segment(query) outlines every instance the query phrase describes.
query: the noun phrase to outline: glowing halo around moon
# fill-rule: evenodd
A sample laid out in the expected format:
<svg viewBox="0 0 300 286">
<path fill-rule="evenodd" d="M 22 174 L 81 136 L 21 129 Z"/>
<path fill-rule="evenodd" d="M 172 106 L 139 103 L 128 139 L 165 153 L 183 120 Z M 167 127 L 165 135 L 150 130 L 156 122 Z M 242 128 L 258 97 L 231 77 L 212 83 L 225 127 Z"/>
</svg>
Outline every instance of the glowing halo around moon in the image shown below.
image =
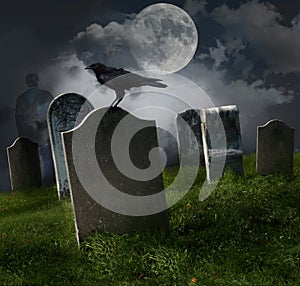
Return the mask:
<svg viewBox="0 0 300 286">
<path fill-rule="evenodd" d="M 131 35 L 131 41 L 130 45 L 131 51 L 141 69 L 160 73 L 173 73 L 182 69 L 190 62 L 194 55 L 198 44 L 198 35 L 196 27 L 190 16 L 183 10 L 175 5 L 164 3 L 159 3 L 147 7 L 137 14 L 133 21 L 130 29 Z"/>
</svg>

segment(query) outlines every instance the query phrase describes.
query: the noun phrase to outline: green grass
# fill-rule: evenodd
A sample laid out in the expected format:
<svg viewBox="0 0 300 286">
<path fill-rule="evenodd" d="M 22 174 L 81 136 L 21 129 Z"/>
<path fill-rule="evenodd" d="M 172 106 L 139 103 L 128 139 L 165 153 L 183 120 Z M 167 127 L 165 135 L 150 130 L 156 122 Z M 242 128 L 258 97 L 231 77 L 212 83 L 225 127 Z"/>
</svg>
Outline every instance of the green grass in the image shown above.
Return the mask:
<svg viewBox="0 0 300 286">
<path fill-rule="evenodd" d="M 58 201 L 55 189 L 32 190 L 0 195 L 0 285 L 227 285 L 300 285 L 300 153 L 295 156 L 294 175 L 281 174 L 263 177 L 255 175 L 255 155 L 245 156 L 245 177 L 237 177 L 228 171 L 211 196 L 202 202 L 198 201 L 199 191 L 205 176 L 204 170 L 200 171 L 197 180 L 189 193 L 170 210 L 170 235 L 157 232 L 151 234 L 146 232 L 120 236 L 103 233 L 92 234 L 78 250 L 74 229 L 72 208 L 69 200 Z M 164 171 L 164 182 L 169 186 L 178 170 L 174 167 Z"/>
</svg>

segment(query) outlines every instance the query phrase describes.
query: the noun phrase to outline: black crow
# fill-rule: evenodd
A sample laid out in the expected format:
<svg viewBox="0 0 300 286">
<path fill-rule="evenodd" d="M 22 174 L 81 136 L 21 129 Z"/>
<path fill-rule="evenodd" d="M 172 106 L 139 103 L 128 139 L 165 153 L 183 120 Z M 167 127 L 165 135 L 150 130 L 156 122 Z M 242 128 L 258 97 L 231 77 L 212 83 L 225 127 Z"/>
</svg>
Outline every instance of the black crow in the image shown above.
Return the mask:
<svg viewBox="0 0 300 286">
<path fill-rule="evenodd" d="M 134 87 L 151 86 L 161 88 L 167 87 L 167 85 L 159 82 L 163 80 L 153 78 L 149 78 L 141 76 L 123 69 L 124 68 L 118 68 L 108 67 L 100 63 L 94 63 L 84 69 L 93 70 L 99 83 L 108 87 L 114 90 L 116 94 L 116 100 L 112 103 L 111 107 L 116 107 L 121 101 L 125 95 L 125 90 L 129 90 Z M 118 77 L 121 77 L 115 81 L 112 80 Z"/>
</svg>

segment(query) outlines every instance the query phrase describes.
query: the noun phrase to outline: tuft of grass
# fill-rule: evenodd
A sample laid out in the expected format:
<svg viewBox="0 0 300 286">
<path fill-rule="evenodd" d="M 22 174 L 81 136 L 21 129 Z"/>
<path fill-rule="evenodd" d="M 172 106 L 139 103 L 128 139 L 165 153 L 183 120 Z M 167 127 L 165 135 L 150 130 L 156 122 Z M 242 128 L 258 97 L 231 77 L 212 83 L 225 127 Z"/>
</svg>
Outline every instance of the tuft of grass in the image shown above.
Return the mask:
<svg viewBox="0 0 300 286">
<path fill-rule="evenodd" d="M 141 232 L 124 235 L 116 235 L 105 233 L 94 233 L 78 248 L 76 240 L 71 203 L 67 200 L 57 201 L 56 189 L 29 190 L 0 195 L 0 285 L 300 285 L 300 153 L 295 153 L 294 174 L 279 174 L 259 177 L 255 173 L 255 155 L 244 156 L 245 176 L 236 176 L 228 170 L 212 194 L 204 201 L 198 200 L 200 190 L 205 179 L 205 170 L 201 169 L 191 189 L 184 198 L 170 209 L 170 233 L 156 232 Z M 166 186 L 170 186 L 178 172 L 177 166 L 164 170 L 164 181 Z"/>
</svg>

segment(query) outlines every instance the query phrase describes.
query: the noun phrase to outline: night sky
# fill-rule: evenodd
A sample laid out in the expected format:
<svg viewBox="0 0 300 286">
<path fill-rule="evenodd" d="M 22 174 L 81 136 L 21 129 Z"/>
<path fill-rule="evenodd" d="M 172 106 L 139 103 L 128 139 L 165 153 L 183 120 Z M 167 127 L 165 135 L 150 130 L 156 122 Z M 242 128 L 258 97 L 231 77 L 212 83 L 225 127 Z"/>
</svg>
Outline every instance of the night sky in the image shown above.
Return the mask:
<svg viewBox="0 0 300 286">
<path fill-rule="evenodd" d="M 188 78 L 200 86 L 210 97 L 216 106 L 220 105 L 235 104 L 239 106 L 244 149 L 246 153 L 255 152 L 256 126 L 265 124 L 270 119 L 279 118 L 296 130 L 295 147 L 300 149 L 300 122 L 299 118 L 300 102 L 300 1 L 293 0 L 269 1 L 207 1 L 187 0 L 185 1 L 168 1 L 168 3 L 176 5 L 188 12 L 194 21 L 198 31 L 199 41 L 197 50 L 193 59 L 179 74 Z M 40 75 L 40 87 L 48 90 L 55 96 L 65 92 L 73 91 L 86 96 L 97 84 L 94 78 L 84 70 L 84 66 L 99 61 L 108 65 L 135 70 L 138 66 L 128 47 L 130 35 L 124 35 L 124 30 L 142 9 L 160 1 L 116 1 L 86 0 L 30 1 L 4 1 L 0 11 L 1 98 L 0 111 L 0 127 L 1 131 L 0 148 L 0 190 L 9 190 L 9 181 L 7 168 L 6 147 L 12 144 L 17 135 L 14 116 L 16 98 L 26 89 L 24 78 L 30 71 Z"/>
</svg>

